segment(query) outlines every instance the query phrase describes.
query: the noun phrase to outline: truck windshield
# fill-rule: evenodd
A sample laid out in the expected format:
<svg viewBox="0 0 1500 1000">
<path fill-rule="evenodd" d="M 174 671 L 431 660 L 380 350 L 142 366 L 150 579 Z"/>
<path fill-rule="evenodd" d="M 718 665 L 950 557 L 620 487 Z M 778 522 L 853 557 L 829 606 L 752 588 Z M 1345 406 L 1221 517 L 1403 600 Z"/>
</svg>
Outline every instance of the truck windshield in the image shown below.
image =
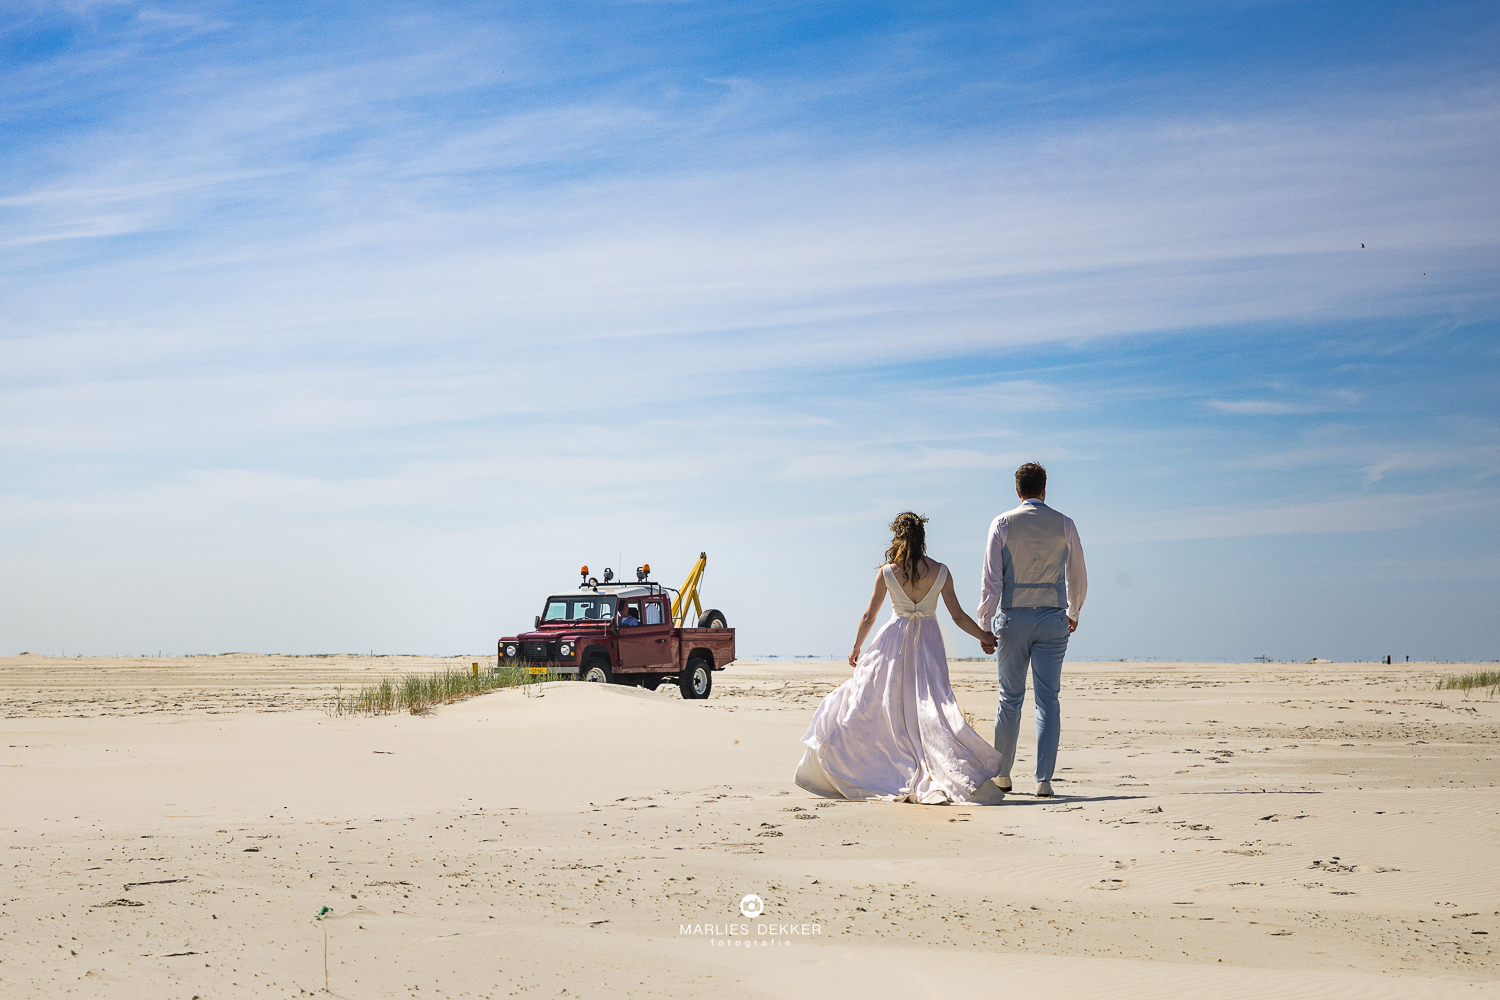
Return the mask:
<svg viewBox="0 0 1500 1000">
<path fill-rule="evenodd" d="M 569 596 L 549 598 L 543 617 L 544 622 L 600 621 L 613 619 L 615 604 L 613 596 Z"/>
</svg>

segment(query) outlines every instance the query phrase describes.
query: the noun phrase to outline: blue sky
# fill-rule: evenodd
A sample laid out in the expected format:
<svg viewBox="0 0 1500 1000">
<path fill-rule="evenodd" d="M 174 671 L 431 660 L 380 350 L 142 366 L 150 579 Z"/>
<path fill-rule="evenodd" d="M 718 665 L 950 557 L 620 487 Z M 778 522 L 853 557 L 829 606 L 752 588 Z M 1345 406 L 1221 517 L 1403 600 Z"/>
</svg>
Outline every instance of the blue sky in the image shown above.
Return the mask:
<svg viewBox="0 0 1500 1000">
<path fill-rule="evenodd" d="M 650 563 L 674 584 L 707 549 L 706 598 L 729 615 L 746 653 L 843 653 L 885 543 L 884 524 L 904 506 L 929 513 L 933 554 L 949 563 L 971 607 L 986 524 L 1012 503 L 1010 470 L 1034 458 L 1052 469 L 1051 501 L 1078 521 L 1093 578 L 1076 657 L 1500 658 L 1493 611 L 1500 602 L 1500 132 L 1499 11 L 1486 4 L 286 4 L 86 2 L 8 4 L 0 21 L 0 513 L 0 652 L 478 652 L 531 619 L 544 592 L 572 583 L 576 566 Z M 955 656 L 978 647 L 950 631 Z"/>
</svg>

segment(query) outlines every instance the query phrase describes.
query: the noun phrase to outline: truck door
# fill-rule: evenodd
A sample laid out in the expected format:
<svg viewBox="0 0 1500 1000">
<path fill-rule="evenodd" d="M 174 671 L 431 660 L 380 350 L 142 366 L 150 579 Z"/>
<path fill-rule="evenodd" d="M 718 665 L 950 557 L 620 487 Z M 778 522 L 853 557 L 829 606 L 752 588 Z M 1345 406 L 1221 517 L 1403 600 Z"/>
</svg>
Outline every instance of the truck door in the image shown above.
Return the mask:
<svg viewBox="0 0 1500 1000">
<path fill-rule="evenodd" d="M 619 631 L 621 665 L 628 671 L 649 671 L 676 672 L 676 652 L 674 648 L 672 624 L 664 598 L 649 597 L 628 603 L 639 606 L 640 626 L 622 627 Z"/>
</svg>

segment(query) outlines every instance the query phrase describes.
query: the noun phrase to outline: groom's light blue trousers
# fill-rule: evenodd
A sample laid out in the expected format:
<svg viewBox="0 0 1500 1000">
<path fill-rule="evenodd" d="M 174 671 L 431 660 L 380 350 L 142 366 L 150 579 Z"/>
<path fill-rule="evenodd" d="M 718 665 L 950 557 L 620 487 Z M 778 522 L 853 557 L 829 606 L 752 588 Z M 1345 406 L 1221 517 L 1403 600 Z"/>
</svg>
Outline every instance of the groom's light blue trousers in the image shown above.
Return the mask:
<svg viewBox="0 0 1500 1000">
<path fill-rule="evenodd" d="M 1062 666 L 1069 639 L 1068 622 L 1064 608 L 1023 607 L 998 610 L 991 626 L 998 641 L 997 655 L 1000 695 L 995 724 L 995 747 L 1002 759 L 1001 775 L 1009 777 L 1015 761 L 1028 664 L 1032 675 L 1037 741 L 1035 776 L 1037 781 L 1051 781 L 1054 772 L 1060 736 L 1059 695 Z"/>
</svg>

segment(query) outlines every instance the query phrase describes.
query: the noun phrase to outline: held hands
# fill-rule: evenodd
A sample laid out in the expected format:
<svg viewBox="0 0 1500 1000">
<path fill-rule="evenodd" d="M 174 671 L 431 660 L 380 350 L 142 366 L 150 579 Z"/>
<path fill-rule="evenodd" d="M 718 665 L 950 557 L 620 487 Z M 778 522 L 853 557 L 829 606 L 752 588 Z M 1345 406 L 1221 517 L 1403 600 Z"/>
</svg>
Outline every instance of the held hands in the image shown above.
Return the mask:
<svg viewBox="0 0 1500 1000">
<path fill-rule="evenodd" d="M 981 649 L 983 653 L 987 655 L 993 654 L 997 647 L 997 641 L 993 635 L 980 638 Z"/>
<path fill-rule="evenodd" d="M 1076 631 L 1079 622 L 1075 619 L 1070 618 L 1068 621 L 1068 630 L 1070 634 Z"/>
</svg>

